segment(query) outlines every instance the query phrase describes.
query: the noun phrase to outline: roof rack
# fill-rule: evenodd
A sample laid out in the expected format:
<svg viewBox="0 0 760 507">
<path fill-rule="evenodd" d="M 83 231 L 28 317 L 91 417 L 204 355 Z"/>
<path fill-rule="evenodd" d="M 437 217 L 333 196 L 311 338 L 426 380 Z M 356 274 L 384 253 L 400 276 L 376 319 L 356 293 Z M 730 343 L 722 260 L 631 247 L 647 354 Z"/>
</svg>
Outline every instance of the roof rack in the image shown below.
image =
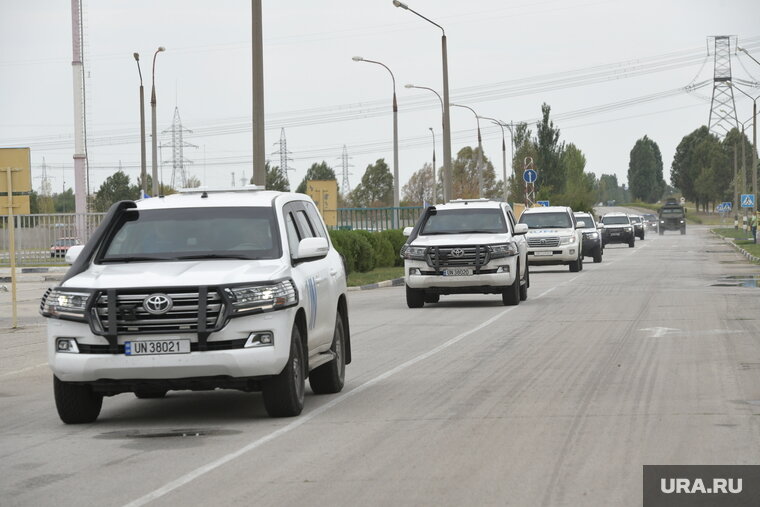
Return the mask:
<svg viewBox="0 0 760 507">
<path fill-rule="evenodd" d="M 474 198 L 464 199 L 460 198 L 458 199 L 453 199 L 447 202 L 452 203 L 477 202 L 500 202 L 496 200 L 488 198 Z"/>
<path fill-rule="evenodd" d="M 202 186 L 191 188 L 184 188 L 178 189 L 178 193 L 188 194 L 195 193 L 211 193 L 234 192 L 239 192 L 262 191 L 267 189 L 263 186 L 257 185 L 247 185 L 240 187 L 218 188 L 211 188 Z"/>
</svg>

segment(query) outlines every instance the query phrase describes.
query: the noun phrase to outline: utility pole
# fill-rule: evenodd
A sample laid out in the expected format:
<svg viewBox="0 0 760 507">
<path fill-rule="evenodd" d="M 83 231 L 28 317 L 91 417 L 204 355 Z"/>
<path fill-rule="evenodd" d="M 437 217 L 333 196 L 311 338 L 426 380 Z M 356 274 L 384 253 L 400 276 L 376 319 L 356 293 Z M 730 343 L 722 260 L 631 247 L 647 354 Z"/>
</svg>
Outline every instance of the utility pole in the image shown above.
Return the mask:
<svg viewBox="0 0 760 507">
<path fill-rule="evenodd" d="M 84 73 L 82 57 L 83 53 L 83 40 L 82 17 L 80 0 L 71 0 L 72 24 L 72 37 L 73 57 L 72 62 L 74 89 L 74 169 L 75 213 L 82 216 L 87 212 L 87 186 L 85 165 L 86 161 L 86 154 L 84 144 L 85 121 L 84 110 Z M 78 219 L 77 230 L 79 237 L 85 237 L 83 220 Z"/>
<path fill-rule="evenodd" d="M 251 0 L 252 10 L 252 92 L 253 114 L 253 181 L 254 185 L 266 187 L 265 133 L 264 94 L 263 59 L 262 0 Z"/>
<path fill-rule="evenodd" d="M 735 143 L 733 147 L 734 157 L 734 199 L 733 208 L 735 211 L 735 215 L 739 216 L 738 215 L 739 211 L 739 202 L 738 175 L 737 152 L 737 147 Z"/>
</svg>

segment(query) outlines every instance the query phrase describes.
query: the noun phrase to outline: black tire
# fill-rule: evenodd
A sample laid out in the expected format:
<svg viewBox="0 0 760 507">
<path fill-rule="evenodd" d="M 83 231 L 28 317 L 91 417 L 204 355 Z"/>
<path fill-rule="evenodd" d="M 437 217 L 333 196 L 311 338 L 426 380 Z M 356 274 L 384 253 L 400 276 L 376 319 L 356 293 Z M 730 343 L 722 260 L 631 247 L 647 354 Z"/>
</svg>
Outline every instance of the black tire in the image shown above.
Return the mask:
<svg viewBox="0 0 760 507">
<path fill-rule="evenodd" d="M 272 417 L 292 417 L 300 414 L 304 404 L 305 378 L 305 362 L 300 330 L 294 324 L 291 336 L 290 353 L 289 359 L 281 373 L 265 382 L 262 391 L 264 403 L 267 413 Z"/>
<path fill-rule="evenodd" d="M 134 393 L 138 399 L 157 399 L 164 398 L 169 390 L 163 389 L 144 389 L 140 388 L 142 389 L 137 389 Z"/>
<path fill-rule="evenodd" d="M 659 229 L 659 235 L 664 235 L 664 231 L 663 229 Z"/>
<path fill-rule="evenodd" d="M 579 271 L 583 271 L 584 257 L 583 255 L 580 255 L 579 260 Z"/>
<path fill-rule="evenodd" d="M 309 375 L 309 381 L 312 391 L 316 394 L 331 394 L 340 392 L 343 389 L 345 376 L 345 335 L 342 316 L 338 313 L 336 319 L 334 335 L 331 350 L 335 355 L 334 359 L 314 369 Z"/>
<path fill-rule="evenodd" d="M 581 266 L 582 258 L 580 255 L 579 258 L 569 263 L 569 271 L 572 272 L 578 272 L 581 270 Z"/>
<path fill-rule="evenodd" d="M 519 267 L 518 263 L 517 275 L 513 283 L 503 289 L 502 294 L 502 301 L 504 305 L 509 306 L 514 306 L 519 304 L 520 300 L 520 288 Z"/>
<path fill-rule="evenodd" d="M 438 294 L 430 293 L 426 293 L 424 296 L 424 302 L 427 303 L 438 303 L 440 300 L 440 295 Z"/>
<path fill-rule="evenodd" d="M 631 237 L 631 238 L 628 243 L 629 248 L 633 248 L 635 244 L 635 237 Z"/>
<path fill-rule="evenodd" d="M 425 302 L 424 297 L 424 291 L 420 289 L 416 289 L 410 288 L 407 284 L 406 289 L 406 300 L 408 308 L 419 308 L 423 307 Z"/>
<path fill-rule="evenodd" d="M 91 386 L 71 383 L 62 381 L 54 376 L 54 394 L 56 406 L 60 419 L 67 424 L 78 424 L 95 422 L 101 410 L 103 398 L 101 394 L 93 392 Z"/>
<path fill-rule="evenodd" d="M 526 266 L 526 272 L 524 281 L 525 283 L 520 286 L 519 293 L 519 297 L 520 301 L 526 301 L 528 297 L 528 289 L 530 285 L 530 277 L 529 268 L 530 267 Z"/>
<path fill-rule="evenodd" d="M 685 228 L 682 228 L 680 232 L 681 232 L 681 235 L 685 235 L 686 233 L 686 232 Z"/>
<path fill-rule="evenodd" d="M 598 246 L 594 249 L 593 254 L 593 262 L 596 263 L 601 263 L 602 261 L 602 250 L 601 246 Z"/>
</svg>

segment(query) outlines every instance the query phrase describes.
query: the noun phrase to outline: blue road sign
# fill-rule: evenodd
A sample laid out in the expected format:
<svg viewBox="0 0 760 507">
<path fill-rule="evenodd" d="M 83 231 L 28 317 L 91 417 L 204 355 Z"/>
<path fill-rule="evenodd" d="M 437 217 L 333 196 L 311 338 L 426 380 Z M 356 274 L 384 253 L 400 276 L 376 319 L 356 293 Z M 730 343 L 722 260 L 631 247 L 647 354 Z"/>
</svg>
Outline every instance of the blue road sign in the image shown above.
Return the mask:
<svg viewBox="0 0 760 507">
<path fill-rule="evenodd" d="M 540 205 L 545 207 L 549 207 L 550 205 L 550 201 L 548 200 L 541 200 L 535 202 Z"/>
<path fill-rule="evenodd" d="M 716 206 L 716 211 L 722 213 L 726 213 L 731 211 L 732 207 L 732 203 L 730 202 L 723 202 Z"/>
<path fill-rule="evenodd" d="M 537 179 L 537 173 L 534 169 L 528 169 L 524 171 L 523 178 L 526 183 L 534 183 Z"/>
<path fill-rule="evenodd" d="M 741 207 L 744 208 L 753 208 L 755 204 L 755 195 L 753 194 L 741 194 Z"/>
</svg>

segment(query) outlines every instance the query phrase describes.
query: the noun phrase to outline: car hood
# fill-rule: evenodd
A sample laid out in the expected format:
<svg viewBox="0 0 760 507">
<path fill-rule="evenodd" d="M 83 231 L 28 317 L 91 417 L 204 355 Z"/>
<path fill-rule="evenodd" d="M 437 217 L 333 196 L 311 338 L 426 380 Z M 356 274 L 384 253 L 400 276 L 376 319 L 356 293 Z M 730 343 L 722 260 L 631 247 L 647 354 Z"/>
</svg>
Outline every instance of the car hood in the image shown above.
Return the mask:
<svg viewBox="0 0 760 507">
<path fill-rule="evenodd" d="M 428 246 L 433 246 L 456 245 L 460 246 L 490 244 L 505 243 L 511 240 L 511 236 L 506 233 L 497 234 L 479 233 L 470 233 L 466 234 L 453 234 L 422 236 L 417 236 L 410 245 L 423 247 Z"/>
<path fill-rule="evenodd" d="M 181 286 L 219 285 L 247 282 L 274 280 L 285 277 L 287 273 L 287 267 L 279 260 L 259 260 L 255 261 L 237 260 L 196 260 L 176 262 L 131 262 L 133 263 L 91 265 L 86 271 L 67 280 L 63 285 L 68 287 L 97 289 L 104 288 L 176 287 Z"/>
</svg>

